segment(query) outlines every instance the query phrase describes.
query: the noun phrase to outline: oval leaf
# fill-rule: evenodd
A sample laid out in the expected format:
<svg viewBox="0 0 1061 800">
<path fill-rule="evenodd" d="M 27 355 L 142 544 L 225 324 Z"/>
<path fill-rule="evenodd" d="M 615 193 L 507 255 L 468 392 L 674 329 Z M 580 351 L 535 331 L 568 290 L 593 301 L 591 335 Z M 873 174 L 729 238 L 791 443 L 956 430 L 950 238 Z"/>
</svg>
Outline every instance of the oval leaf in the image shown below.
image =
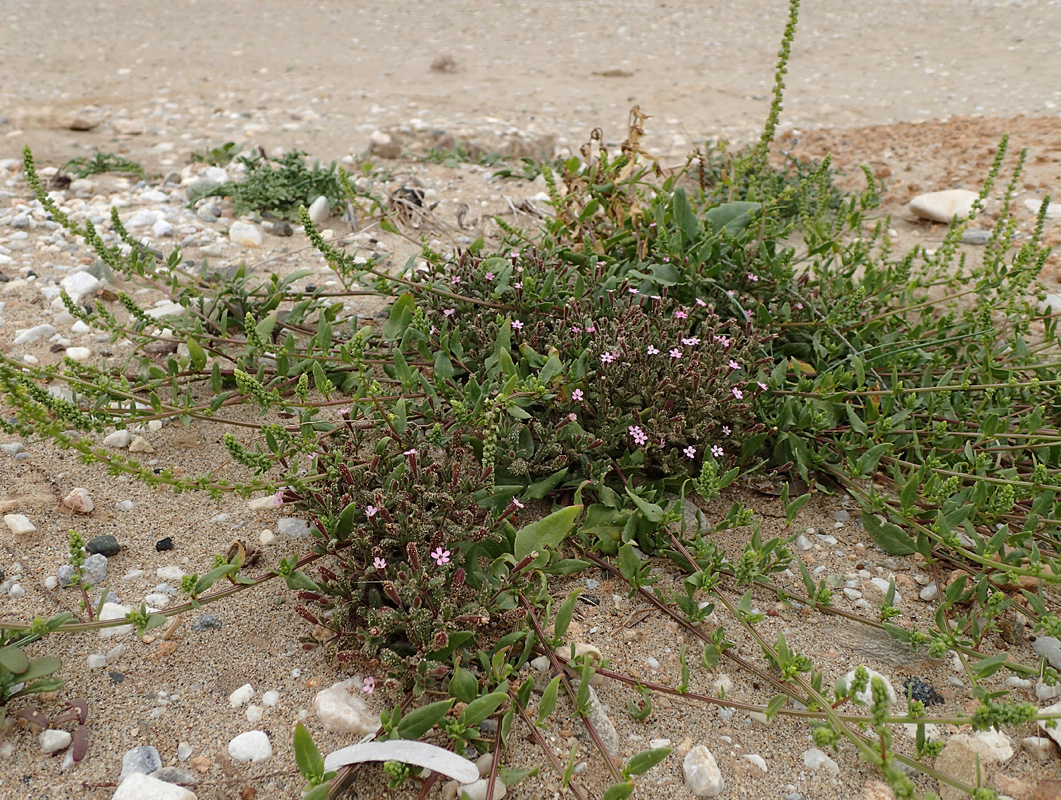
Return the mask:
<svg viewBox="0 0 1061 800">
<path fill-rule="evenodd" d="M 582 511 L 582 505 L 574 505 L 559 510 L 536 522 L 522 528 L 516 533 L 514 554 L 518 561 L 534 551 L 540 551 L 547 546 L 556 547 L 570 532 L 575 520 Z"/>
<path fill-rule="evenodd" d="M 442 719 L 453 705 L 454 699 L 431 704 L 417 709 L 402 718 L 397 727 L 397 734 L 404 739 L 418 739 L 430 730 L 436 723 Z"/>
</svg>

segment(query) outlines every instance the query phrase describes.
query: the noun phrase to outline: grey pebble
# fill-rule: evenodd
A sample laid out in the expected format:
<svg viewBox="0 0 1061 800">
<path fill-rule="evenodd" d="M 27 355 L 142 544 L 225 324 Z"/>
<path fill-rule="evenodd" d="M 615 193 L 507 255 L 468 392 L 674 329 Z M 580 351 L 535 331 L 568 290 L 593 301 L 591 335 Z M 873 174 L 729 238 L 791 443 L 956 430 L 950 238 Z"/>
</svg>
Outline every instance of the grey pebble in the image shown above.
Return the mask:
<svg viewBox="0 0 1061 800">
<path fill-rule="evenodd" d="M 966 230 L 962 235 L 960 241 L 965 244 L 978 245 L 985 245 L 990 239 L 992 235 L 990 231 L 980 230 Z"/>
<path fill-rule="evenodd" d="M 222 620 L 211 614 L 204 614 L 194 621 L 191 628 L 195 631 L 201 631 L 211 629 L 221 629 L 222 625 Z"/>
<path fill-rule="evenodd" d="M 1038 636 L 1032 646 L 1034 651 L 1039 655 L 1045 657 L 1050 665 L 1056 669 L 1061 670 L 1061 642 L 1057 638 L 1046 636 Z"/>
<path fill-rule="evenodd" d="M 19 442 L 0 444 L 0 451 L 8 455 L 13 457 L 24 451 L 24 447 L 23 444 Z"/>
<path fill-rule="evenodd" d="M 116 555 L 120 552 L 121 547 L 116 538 L 112 535 L 101 535 L 93 538 L 88 541 L 85 546 L 86 553 L 95 554 L 99 554 L 109 558 Z"/>
<path fill-rule="evenodd" d="M 308 538 L 310 534 L 310 529 L 308 523 L 304 520 L 293 518 L 282 518 L 277 521 L 277 526 L 279 531 L 282 535 L 294 538 Z"/>
<path fill-rule="evenodd" d="M 186 786 L 194 785 L 198 783 L 198 778 L 194 775 L 177 767 L 167 766 L 152 772 L 151 776 L 168 783 Z"/>
<path fill-rule="evenodd" d="M 138 746 L 128 751 L 122 758 L 122 768 L 119 778 L 119 783 L 130 775 L 138 773 L 150 774 L 162 768 L 163 764 L 156 748 L 149 746 Z"/>
<path fill-rule="evenodd" d="M 87 557 L 81 568 L 82 574 L 85 581 L 93 586 L 100 586 L 105 582 L 107 573 L 107 558 L 99 553 Z M 75 580 L 75 572 L 73 567 L 69 565 L 64 565 L 59 568 L 57 576 L 61 586 L 66 587 L 71 586 Z"/>
</svg>

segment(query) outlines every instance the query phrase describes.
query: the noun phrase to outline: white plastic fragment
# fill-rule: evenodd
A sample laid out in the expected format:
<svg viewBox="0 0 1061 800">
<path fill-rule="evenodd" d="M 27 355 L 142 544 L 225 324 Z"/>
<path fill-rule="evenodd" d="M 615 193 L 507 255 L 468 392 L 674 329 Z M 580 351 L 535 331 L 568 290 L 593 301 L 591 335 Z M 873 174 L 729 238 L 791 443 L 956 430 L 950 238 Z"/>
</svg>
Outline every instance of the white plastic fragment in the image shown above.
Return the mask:
<svg viewBox="0 0 1061 800">
<path fill-rule="evenodd" d="M 325 771 L 335 770 L 345 765 L 376 761 L 384 762 L 393 760 L 426 768 L 442 774 L 463 784 L 469 784 L 479 780 L 479 772 L 475 763 L 446 749 L 422 742 L 401 740 L 394 740 L 385 742 L 371 741 L 350 746 L 331 753 L 324 760 Z"/>
</svg>

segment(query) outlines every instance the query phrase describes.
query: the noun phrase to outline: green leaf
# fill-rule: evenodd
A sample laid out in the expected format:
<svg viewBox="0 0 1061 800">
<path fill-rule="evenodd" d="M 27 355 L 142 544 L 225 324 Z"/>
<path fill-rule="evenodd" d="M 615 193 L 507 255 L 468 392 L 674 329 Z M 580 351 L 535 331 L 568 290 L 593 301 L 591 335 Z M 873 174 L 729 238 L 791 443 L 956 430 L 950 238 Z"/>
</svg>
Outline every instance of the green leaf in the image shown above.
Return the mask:
<svg viewBox="0 0 1061 800">
<path fill-rule="evenodd" d="M 417 709 L 402 717 L 397 726 L 397 733 L 400 738 L 412 740 L 417 740 L 433 728 L 447 713 L 455 701 L 451 699 L 434 703 Z"/>
<path fill-rule="evenodd" d="M 663 510 L 659 505 L 647 501 L 635 494 L 627 486 L 626 493 L 649 522 L 656 523 L 661 522 L 664 516 Z"/>
<path fill-rule="evenodd" d="M 310 734 L 301 722 L 296 725 L 293 740 L 293 746 L 297 766 L 302 776 L 308 780 L 319 780 L 324 775 L 324 761 Z"/>
<path fill-rule="evenodd" d="M 601 800 L 624 800 L 630 796 L 634 789 L 634 785 L 633 781 L 625 781 L 627 782 L 611 784 L 601 797 Z"/>
<path fill-rule="evenodd" d="M 536 482 L 531 484 L 523 494 L 528 499 L 541 499 L 545 497 L 562 482 L 568 473 L 568 468 L 566 467 Z"/>
<path fill-rule="evenodd" d="M 457 701 L 468 704 L 472 703 L 476 698 L 478 694 L 478 682 L 474 675 L 470 671 L 457 665 L 449 682 L 449 692 Z"/>
<path fill-rule="evenodd" d="M 0 666 L 7 670 L 7 671 L 16 675 L 22 675 L 29 667 L 30 661 L 21 648 L 13 646 L 7 646 L 0 649 Z"/>
<path fill-rule="evenodd" d="M 456 371 L 449 357 L 443 351 L 437 351 L 434 360 L 434 373 L 437 378 L 445 379 L 449 379 L 453 377 Z"/>
<path fill-rule="evenodd" d="M 718 206 L 706 212 L 705 217 L 715 231 L 718 232 L 724 229 L 731 233 L 737 233 L 749 224 L 753 214 L 761 209 L 761 204 L 756 202 L 736 201 Z"/>
<path fill-rule="evenodd" d="M 356 503 L 351 502 L 344 507 L 337 520 L 333 535 L 340 542 L 345 541 L 352 531 L 356 509 Z"/>
<path fill-rule="evenodd" d="M 570 593 L 558 610 L 554 623 L 554 637 L 558 639 L 564 636 L 568 629 L 573 614 L 576 601 L 581 590 L 577 589 Z"/>
<path fill-rule="evenodd" d="M 863 525 L 876 545 L 889 555 L 899 556 L 913 554 L 916 550 L 915 541 L 898 526 L 887 522 L 882 523 L 875 514 L 864 512 L 861 517 Z"/>
<path fill-rule="evenodd" d="M 469 703 L 461 714 L 459 720 L 463 725 L 469 728 L 476 728 L 496 710 L 507 698 L 507 693 L 495 692 L 480 697 Z"/>
<path fill-rule="evenodd" d="M 787 695 L 782 693 L 772 696 L 766 707 L 765 714 L 768 720 L 776 716 L 778 712 L 788 699 Z"/>
<path fill-rule="evenodd" d="M 539 703 L 537 724 L 541 725 L 552 712 L 555 708 L 557 701 L 558 688 L 561 681 L 561 676 L 557 675 L 551 681 L 546 688 Z"/>
<path fill-rule="evenodd" d="M 672 215 L 685 237 L 691 242 L 696 240 L 700 233 L 700 225 L 689 203 L 684 188 L 679 188 L 674 191 L 672 198 Z"/>
<path fill-rule="evenodd" d="M 656 765 L 663 761 L 673 750 L 668 747 L 662 747 L 637 753 L 629 761 L 623 771 L 626 776 L 642 775 Z"/>
<path fill-rule="evenodd" d="M 260 322 L 255 325 L 255 331 L 263 342 L 268 342 L 270 339 L 277 320 L 276 313 L 270 313 Z"/>
<path fill-rule="evenodd" d="M 204 370 L 207 360 L 206 355 L 202 348 L 194 337 L 189 337 L 186 343 L 189 351 L 189 357 L 192 365 L 195 370 Z"/>
<path fill-rule="evenodd" d="M 1008 653 L 1001 653 L 981 660 L 975 665 L 974 670 L 977 679 L 984 679 L 992 675 L 1000 669 L 1007 660 Z"/>
<path fill-rule="evenodd" d="M 288 588 L 294 590 L 316 591 L 320 589 L 318 585 L 302 571 L 296 570 L 285 578 L 285 582 Z"/>
<path fill-rule="evenodd" d="M 869 429 L 865 421 L 860 418 L 851 404 L 847 403 L 845 406 L 846 413 L 850 424 L 853 430 L 862 436 L 869 437 Z"/>
<path fill-rule="evenodd" d="M 331 788 L 330 781 L 329 782 L 323 783 L 315 787 L 302 795 L 302 800 L 327 800 Z"/>
<path fill-rule="evenodd" d="M 383 326 L 382 333 L 387 340 L 394 341 L 400 338 L 411 322 L 415 308 L 415 301 L 411 293 L 405 292 L 391 306 L 387 322 Z"/>
<path fill-rule="evenodd" d="M 239 568 L 233 564 L 225 564 L 215 568 L 199 578 L 194 587 L 194 593 L 197 595 L 201 594 L 209 588 L 217 580 L 223 576 L 232 574 Z"/>
<path fill-rule="evenodd" d="M 555 547 L 566 538 L 570 532 L 575 520 L 582 511 L 582 505 L 573 505 L 559 510 L 538 521 L 525 526 L 516 532 L 514 551 L 515 559 L 520 560 L 534 551 L 541 551 L 546 547 Z"/>
</svg>

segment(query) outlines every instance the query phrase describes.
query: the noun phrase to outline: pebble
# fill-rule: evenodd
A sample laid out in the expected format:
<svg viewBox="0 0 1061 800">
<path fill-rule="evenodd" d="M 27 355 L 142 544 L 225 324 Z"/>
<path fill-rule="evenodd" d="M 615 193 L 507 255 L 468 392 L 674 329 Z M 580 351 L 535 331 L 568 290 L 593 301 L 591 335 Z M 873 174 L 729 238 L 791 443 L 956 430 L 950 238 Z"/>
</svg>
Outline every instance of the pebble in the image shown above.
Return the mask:
<svg viewBox="0 0 1061 800">
<path fill-rule="evenodd" d="M 915 215 L 928 220 L 945 223 L 950 223 L 953 218 L 965 219 L 970 215 L 974 201 L 978 199 L 978 193 L 967 190 L 956 189 L 935 192 L 919 195 L 910 202 L 910 209 Z"/>
<path fill-rule="evenodd" d="M 311 204 L 308 209 L 308 214 L 312 222 L 316 225 L 320 225 L 327 221 L 331 214 L 331 211 L 327 197 L 320 195 Z"/>
<path fill-rule="evenodd" d="M 821 750 L 816 748 L 812 748 L 804 752 L 803 757 L 803 763 L 809 769 L 816 770 L 823 769 L 834 776 L 839 774 L 839 768 L 835 761 L 832 759 Z"/>
<path fill-rule="evenodd" d="M 489 782 L 488 778 L 481 778 L 469 784 L 459 785 L 459 790 L 462 798 L 467 795 L 468 800 L 486 800 Z M 507 789 L 498 776 L 494 781 L 494 786 L 493 799 L 500 800 L 505 797 L 507 793 Z"/>
<path fill-rule="evenodd" d="M 696 745 L 686 755 L 683 762 L 683 772 L 686 785 L 695 797 L 716 797 L 725 789 L 724 779 L 713 755 L 708 748 L 703 745 Z"/>
<path fill-rule="evenodd" d="M 4 516 L 4 521 L 12 534 L 21 535 L 31 533 L 37 530 L 36 528 L 25 515 L 17 514 L 8 514 Z"/>
<path fill-rule="evenodd" d="M 86 660 L 89 669 L 100 669 L 106 666 L 107 662 L 107 657 L 103 654 L 90 654 Z"/>
<path fill-rule="evenodd" d="M 131 500 L 126 500 L 116 501 L 115 506 L 117 510 L 123 511 L 127 512 L 133 510 L 135 503 Z"/>
<path fill-rule="evenodd" d="M 1033 214 L 1038 214 L 1042 204 L 1042 199 L 1036 198 L 1027 198 L 1023 203 L 1026 209 Z M 1046 217 L 1051 218 L 1061 218 L 1061 203 L 1054 202 L 1050 202 L 1047 207 L 1046 213 Z"/>
<path fill-rule="evenodd" d="M 270 707 L 274 706 L 279 702 L 280 696 L 277 691 L 268 691 L 263 694 L 261 702 L 263 706 Z"/>
<path fill-rule="evenodd" d="M 179 761 L 183 762 L 188 760 L 194 751 L 194 746 L 187 742 L 183 741 L 178 744 L 177 751 L 177 757 Z"/>
<path fill-rule="evenodd" d="M 174 548 L 174 543 L 172 537 L 166 537 L 155 542 L 155 550 L 158 552 L 163 552 L 171 550 Z"/>
<path fill-rule="evenodd" d="M 159 769 L 163 766 L 161 758 L 156 748 L 149 746 L 138 746 L 126 752 L 122 759 L 122 769 L 118 780 L 119 784 L 134 774 L 147 775 Z"/>
<path fill-rule="evenodd" d="M 262 236 L 260 231 L 255 225 L 248 223 L 237 221 L 232 223 L 229 229 L 229 237 L 230 241 L 243 247 L 260 248 L 262 243 Z"/>
<path fill-rule="evenodd" d="M 549 669 L 550 663 L 549 658 L 544 655 L 536 657 L 529 662 L 533 669 L 539 672 L 545 672 Z"/>
<path fill-rule="evenodd" d="M 107 602 L 102 607 L 99 618 L 101 620 L 108 621 L 122 619 L 132 610 L 131 607 L 111 602 Z M 99 630 L 100 636 L 107 637 L 126 634 L 134 630 L 132 625 L 127 624 L 103 628 Z"/>
<path fill-rule="evenodd" d="M 361 736 L 375 733 L 380 724 L 379 716 L 370 712 L 366 703 L 361 697 L 351 695 L 347 690 L 353 684 L 352 679 L 336 683 L 326 689 L 319 691 L 314 698 L 312 705 L 325 731 L 334 732 L 350 733 Z"/>
<path fill-rule="evenodd" d="M 1044 732 L 1061 747 L 1061 725 L 1056 725 L 1051 728 L 1047 728 L 1045 720 L 1040 720 L 1036 723 Z M 1061 701 L 1052 705 L 1040 709 L 1040 713 L 1044 715 L 1050 714 L 1061 715 Z"/>
<path fill-rule="evenodd" d="M 9 456 L 13 457 L 24 451 L 24 447 L 22 443 L 18 442 L 1 444 L 0 445 L 0 452 L 2 452 Z"/>
<path fill-rule="evenodd" d="M 13 344 L 17 345 L 32 344 L 43 338 L 45 339 L 50 338 L 55 335 L 56 331 L 52 325 L 48 324 L 42 324 L 23 330 L 17 331 Z"/>
<path fill-rule="evenodd" d="M 990 231 L 980 230 L 972 229 L 974 230 L 966 230 L 962 235 L 960 241 L 965 244 L 976 245 L 986 245 L 992 235 Z"/>
<path fill-rule="evenodd" d="M 92 352 L 90 348 L 78 346 L 80 347 L 70 347 L 66 349 L 65 354 L 71 360 L 78 362 L 82 362 L 86 361 L 92 357 Z"/>
<path fill-rule="evenodd" d="M 284 536 L 295 538 L 308 538 L 310 534 L 309 524 L 304 520 L 289 517 L 278 519 L 277 524 L 279 532 Z"/>
<path fill-rule="evenodd" d="M 158 216 L 155 212 L 145 209 L 136 212 L 136 213 L 124 222 L 126 228 L 131 229 L 150 227 L 158 220 Z"/>
<path fill-rule="evenodd" d="M 63 750 L 69 746 L 72 740 L 72 736 L 69 732 L 59 729 L 50 729 L 42 732 L 39 736 L 39 741 L 42 753 L 47 754 L 52 754 Z"/>
<path fill-rule="evenodd" d="M 103 441 L 104 446 L 117 449 L 123 449 L 129 446 L 133 439 L 133 434 L 127 430 L 116 430 L 105 437 Z"/>
<path fill-rule="evenodd" d="M 232 708 L 237 708 L 248 702 L 253 696 L 255 692 L 251 684 L 244 684 L 229 695 L 229 703 Z"/>
<path fill-rule="evenodd" d="M 165 766 L 151 774 L 151 776 L 169 783 L 188 786 L 197 784 L 199 780 L 196 776 L 182 769 L 172 766 Z"/>
<path fill-rule="evenodd" d="M 768 770 L 765 760 L 759 754 L 745 754 L 744 758 L 757 767 L 765 774 Z"/>
<path fill-rule="evenodd" d="M 142 436 L 136 435 L 133 438 L 129 445 L 129 451 L 135 453 L 151 453 L 155 452 L 154 449 L 148 441 Z"/>
<path fill-rule="evenodd" d="M 8 592 L 9 596 L 17 598 L 22 596 L 26 593 L 24 588 L 20 584 L 14 583 L 10 588 Z"/>
<path fill-rule="evenodd" d="M 99 554 L 108 558 L 118 555 L 122 547 L 113 535 L 105 534 L 94 537 L 87 542 L 85 546 L 86 553 L 95 554 Z"/>
<path fill-rule="evenodd" d="M 156 569 L 156 576 L 165 581 L 171 581 L 179 584 L 185 574 L 183 570 L 175 566 L 167 566 Z"/>
<path fill-rule="evenodd" d="M 606 751 L 613 759 L 618 757 L 620 748 L 619 736 L 614 723 L 602 706 L 594 688 L 590 684 L 589 689 L 589 712 L 586 716 L 586 721 L 594 727 Z M 579 682 L 574 680 L 573 684 L 577 690 Z"/>
<path fill-rule="evenodd" d="M 197 795 L 188 789 L 146 774 L 136 773 L 121 783 L 112 797 L 112 800 L 197 800 Z"/>
<path fill-rule="evenodd" d="M 211 614 L 203 614 L 192 623 L 192 630 L 198 632 L 213 629 L 217 630 L 222 628 L 222 621 L 217 617 Z"/>
<path fill-rule="evenodd" d="M 94 508 L 94 504 L 89 494 L 88 488 L 79 487 L 72 490 L 63 498 L 62 503 L 64 506 L 76 512 L 86 514 L 91 513 Z"/>
<path fill-rule="evenodd" d="M 259 535 L 259 540 L 261 545 L 266 546 L 273 545 L 277 540 L 277 535 L 268 529 L 263 529 Z"/>
<path fill-rule="evenodd" d="M 153 234 L 158 238 L 173 236 L 175 231 L 174 227 L 171 223 L 164 219 L 159 219 L 153 224 L 152 229 Z"/>
<path fill-rule="evenodd" d="M 978 775 L 982 776 L 983 785 L 988 785 L 989 774 L 987 768 L 990 762 L 972 737 L 957 734 L 948 740 L 941 754 L 936 758 L 935 767 L 937 771 L 949 777 L 970 785 L 977 785 Z M 940 780 L 939 791 L 942 800 L 967 800 L 968 794 Z"/>
<path fill-rule="evenodd" d="M 255 704 L 248 704 L 245 714 L 248 721 L 252 723 L 257 723 L 264 717 L 264 711 L 263 707 Z"/>
<path fill-rule="evenodd" d="M 1057 638 L 1046 636 L 1038 636 L 1032 644 L 1033 650 L 1039 655 L 1046 658 L 1048 662 L 1054 669 L 1061 670 L 1061 642 Z"/>
<path fill-rule="evenodd" d="M 869 680 L 865 688 L 854 696 L 858 702 L 868 706 L 872 703 L 872 694 L 871 689 L 873 677 L 880 677 L 884 682 L 888 698 L 893 705 L 896 703 L 896 694 L 889 679 L 884 675 L 872 669 L 867 669 Z M 851 670 L 846 674 L 844 680 L 850 688 L 855 676 L 855 670 Z"/>
<path fill-rule="evenodd" d="M 228 753 L 234 760 L 242 762 L 260 762 L 272 757 L 272 748 L 268 735 L 263 731 L 254 730 L 240 734 L 230 741 L 228 747 Z"/>
<path fill-rule="evenodd" d="M 1054 752 L 1054 747 L 1050 739 L 1046 737 L 1036 736 L 1021 738 L 1020 743 L 1022 749 L 1029 753 L 1032 758 L 1041 761 L 1053 758 Z"/>
<path fill-rule="evenodd" d="M 930 602 L 938 596 L 938 586 L 933 582 L 924 587 L 919 594 L 920 599 L 926 602 Z"/>
</svg>

